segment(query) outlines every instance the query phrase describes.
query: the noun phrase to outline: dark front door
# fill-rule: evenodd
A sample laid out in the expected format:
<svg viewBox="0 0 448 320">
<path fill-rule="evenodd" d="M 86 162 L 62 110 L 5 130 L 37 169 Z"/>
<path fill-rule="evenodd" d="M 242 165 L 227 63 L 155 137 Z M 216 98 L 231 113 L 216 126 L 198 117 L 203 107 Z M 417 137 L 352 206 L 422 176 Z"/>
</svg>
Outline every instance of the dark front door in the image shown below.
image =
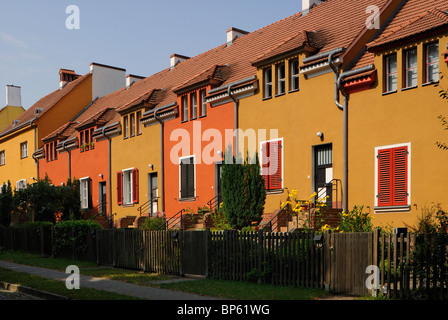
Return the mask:
<svg viewBox="0 0 448 320">
<path fill-rule="evenodd" d="M 148 179 L 148 196 L 149 200 L 148 213 L 152 216 L 156 216 L 158 211 L 158 174 L 156 173 L 150 173 Z"/>
<path fill-rule="evenodd" d="M 215 179 L 216 183 L 215 189 L 216 203 L 216 205 L 217 209 L 222 201 L 222 172 L 223 164 L 221 163 L 216 163 L 216 171 L 215 175 L 216 175 Z"/>
<path fill-rule="evenodd" d="M 327 201 L 327 205 L 332 204 L 332 191 L 333 169 L 333 158 L 332 147 L 331 143 L 326 145 L 316 146 L 315 148 L 314 159 L 315 175 L 314 173 L 315 185 L 315 191 L 319 199 L 325 199 L 328 195 Z"/>
<path fill-rule="evenodd" d="M 107 214 L 107 183 L 105 182 L 100 182 L 99 185 L 99 199 L 100 201 L 99 212 L 103 214 Z"/>
</svg>

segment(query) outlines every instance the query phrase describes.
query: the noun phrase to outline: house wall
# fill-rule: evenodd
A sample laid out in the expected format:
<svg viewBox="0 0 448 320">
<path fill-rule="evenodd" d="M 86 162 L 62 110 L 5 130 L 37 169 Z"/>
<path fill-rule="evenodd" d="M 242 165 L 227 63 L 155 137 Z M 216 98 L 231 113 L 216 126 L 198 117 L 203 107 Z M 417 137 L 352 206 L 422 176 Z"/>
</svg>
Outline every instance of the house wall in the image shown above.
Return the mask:
<svg viewBox="0 0 448 320">
<path fill-rule="evenodd" d="M 9 106 L 7 106 L 0 110 L 0 132 L 4 130 L 6 127 L 10 125 L 12 121 L 19 117 L 24 111 L 23 107 Z"/>
<path fill-rule="evenodd" d="M 208 103 L 207 110 L 207 116 L 203 117 L 199 117 L 195 120 L 191 120 L 182 123 L 181 98 L 179 97 L 177 102 L 179 106 L 180 116 L 173 120 L 166 122 L 165 126 L 164 147 L 166 189 L 165 190 L 166 216 L 171 217 L 181 210 L 190 208 L 196 212 L 199 207 L 206 206 L 208 201 L 215 197 L 215 162 L 223 159 L 218 155 L 218 151 L 224 151 L 226 147 L 225 130 L 228 129 L 233 133 L 234 127 L 234 103 L 232 102 L 223 104 L 212 109 Z M 180 170 L 179 161 L 180 157 L 194 155 L 196 163 L 195 168 L 195 195 L 194 199 L 184 200 L 180 200 Z M 179 147 L 181 142 L 185 142 L 186 148 L 182 151 Z M 186 139 L 178 137 L 176 133 L 185 134 Z M 212 88 L 207 85 L 207 92 Z M 210 133 L 210 137 L 206 136 Z"/>
<path fill-rule="evenodd" d="M 437 116 L 447 114 L 447 101 L 439 97 L 439 90 L 447 87 L 447 79 L 441 79 L 438 87 L 431 85 L 423 86 L 423 47 L 425 43 L 439 40 L 440 60 L 440 74 L 447 74 L 448 68 L 441 54 L 445 51 L 448 40 L 447 33 L 438 37 L 434 37 L 404 45 L 375 54 L 375 65 L 378 71 L 378 80 L 372 89 L 351 95 L 349 105 L 349 207 L 356 205 L 361 205 L 375 217 L 374 221 L 376 225 L 383 226 L 391 225 L 395 227 L 413 226 L 425 210 L 438 203 L 446 210 L 448 203 L 448 197 L 445 186 L 447 181 L 448 171 L 448 151 L 443 151 L 436 146 L 437 141 L 444 142 L 448 141 L 448 136 Z M 385 211 L 381 212 L 374 209 L 376 193 L 375 186 L 375 147 L 399 144 L 410 143 L 410 209 L 402 212 Z M 402 54 L 403 50 L 417 46 L 418 62 L 418 87 L 401 91 L 403 81 Z M 397 52 L 398 68 L 398 92 L 383 95 L 383 55 Z"/>
<path fill-rule="evenodd" d="M 151 126 L 145 127 L 142 123 L 141 127 L 142 133 L 131 138 L 124 139 L 122 135 L 112 138 L 112 161 L 111 165 L 112 171 L 112 176 L 111 180 L 112 186 L 112 212 L 118 214 L 114 218 L 116 221 L 127 216 L 140 216 L 138 208 L 147 202 L 150 195 L 148 192 L 148 174 L 157 172 L 158 176 L 159 197 L 162 195 L 161 184 L 161 157 L 160 134 L 160 126 L 158 123 Z M 139 175 L 139 201 L 137 204 L 125 205 L 118 205 L 117 190 L 117 172 L 130 168 L 134 168 L 138 169 Z M 161 200 L 159 199 L 159 209 L 160 211 Z M 148 167 L 152 164 L 153 168 Z"/>
<path fill-rule="evenodd" d="M 24 129 L 19 131 L 12 135 L 7 136 L 5 139 L 0 139 L 0 151 L 5 151 L 5 165 L 0 167 L 0 184 L 7 183 L 9 180 L 14 189 L 17 181 L 24 179 L 30 184 L 34 182 L 32 177 L 37 178 L 37 168 L 34 159 L 31 157 L 35 150 L 35 129 L 29 126 Z M 24 142 L 28 142 L 28 157 L 22 159 L 21 156 L 20 144 Z"/>
<path fill-rule="evenodd" d="M 286 94 L 275 98 L 275 76 L 273 76 L 274 93 L 272 98 L 263 100 L 263 73 L 260 67 L 257 74 L 260 82 L 260 90 L 253 96 L 241 100 L 239 110 L 239 126 L 244 131 L 252 129 L 259 133 L 266 129 L 266 138 L 257 138 L 256 148 L 260 153 L 260 143 L 264 140 L 274 139 L 275 135 L 270 134 L 271 130 L 277 130 L 279 138 L 283 138 L 283 191 L 267 194 L 265 206 L 265 212 L 269 213 L 279 209 L 291 190 L 298 190 L 298 199 L 307 200 L 314 191 L 313 156 L 313 147 L 331 143 L 333 148 L 333 178 L 342 180 L 343 154 L 342 129 L 343 121 L 343 114 L 334 103 L 334 75 L 332 71 L 317 77 L 306 80 L 304 75 L 300 73 L 299 91 L 289 93 L 289 72 L 287 67 L 286 75 Z M 250 149 L 246 144 L 243 150 L 249 150 L 250 154 L 254 154 L 254 148 Z M 317 132 L 323 132 L 324 136 L 322 140 L 317 136 Z M 299 55 L 300 66 L 305 55 Z"/>
</svg>

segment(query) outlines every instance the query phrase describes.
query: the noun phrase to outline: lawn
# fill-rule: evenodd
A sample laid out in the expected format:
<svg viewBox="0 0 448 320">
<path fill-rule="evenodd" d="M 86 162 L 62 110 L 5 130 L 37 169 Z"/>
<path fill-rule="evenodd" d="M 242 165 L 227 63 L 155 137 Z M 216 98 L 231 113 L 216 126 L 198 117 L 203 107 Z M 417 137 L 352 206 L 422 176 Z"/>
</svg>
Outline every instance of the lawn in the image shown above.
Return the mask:
<svg viewBox="0 0 448 320">
<path fill-rule="evenodd" d="M 161 280 L 166 280 L 176 278 L 172 276 L 152 273 L 145 273 L 140 271 L 126 270 L 99 266 L 95 263 L 90 262 L 74 261 L 69 259 L 49 258 L 44 258 L 38 255 L 20 252 L 1 252 L 0 260 L 64 271 L 69 264 L 79 266 L 81 274 L 137 284 L 187 292 L 233 300 L 310 300 L 325 296 L 327 294 L 324 290 L 318 289 L 264 285 L 260 285 L 253 283 L 207 279 L 167 283 L 156 283 Z M 108 298 L 109 293 L 99 292 L 86 292 L 85 295 L 73 297 L 76 290 L 68 293 L 64 283 L 31 276 L 6 270 L 0 270 L 0 280 L 36 288 L 46 288 L 42 290 L 68 296 L 74 299 L 87 300 L 110 299 L 121 299 L 120 297 Z M 89 291 L 93 289 L 85 289 L 83 291 Z"/>
</svg>

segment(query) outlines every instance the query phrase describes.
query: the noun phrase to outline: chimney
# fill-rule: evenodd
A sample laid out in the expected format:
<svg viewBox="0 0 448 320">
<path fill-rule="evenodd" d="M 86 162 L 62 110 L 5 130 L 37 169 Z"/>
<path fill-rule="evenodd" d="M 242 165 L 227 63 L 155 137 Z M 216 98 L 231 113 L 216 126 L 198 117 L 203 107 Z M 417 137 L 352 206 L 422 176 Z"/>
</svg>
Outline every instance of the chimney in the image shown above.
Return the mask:
<svg viewBox="0 0 448 320">
<path fill-rule="evenodd" d="M 96 98 L 100 98 L 125 87 L 126 83 L 126 70 L 121 68 L 95 63 L 91 63 L 90 68 L 90 72 L 92 75 L 92 101 L 96 99 Z"/>
<path fill-rule="evenodd" d="M 12 85 L 7 85 L 6 88 L 6 106 L 21 107 L 22 107 L 21 98 L 21 87 Z"/>
<path fill-rule="evenodd" d="M 64 69 L 60 69 L 59 73 L 60 77 L 60 89 L 64 88 L 66 84 L 75 80 L 79 78 L 81 76 L 76 74 L 75 73 L 73 70 Z"/>
<path fill-rule="evenodd" d="M 304 16 L 309 13 L 311 9 L 314 5 L 319 4 L 325 1 L 326 0 L 302 0 L 302 16 Z"/>
<path fill-rule="evenodd" d="M 145 77 L 138 76 L 134 75 L 127 75 L 126 80 L 126 87 L 129 88 L 132 84 L 137 82 L 145 78 Z"/>
<path fill-rule="evenodd" d="M 183 61 L 190 59 L 190 57 L 184 56 L 177 54 L 172 54 L 170 58 L 170 64 L 171 70 L 173 70 L 177 64 Z"/>
<path fill-rule="evenodd" d="M 227 45 L 229 45 L 233 43 L 236 39 L 245 35 L 249 33 L 249 32 L 236 28 L 232 27 L 227 30 Z"/>
</svg>

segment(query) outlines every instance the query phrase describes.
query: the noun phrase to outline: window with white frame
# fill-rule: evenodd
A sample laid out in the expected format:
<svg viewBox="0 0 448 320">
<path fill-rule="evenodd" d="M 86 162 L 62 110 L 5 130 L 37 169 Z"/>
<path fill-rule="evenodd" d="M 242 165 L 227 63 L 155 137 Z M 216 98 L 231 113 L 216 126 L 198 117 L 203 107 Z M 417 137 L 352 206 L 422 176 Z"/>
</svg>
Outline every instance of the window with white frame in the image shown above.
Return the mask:
<svg viewBox="0 0 448 320">
<path fill-rule="evenodd" d="M 426 73 L 425 77 L 426 83 L 435 82 L 439 81 L 439 44 L 437 43 L 431 43 L 433 44 L 426 45 L 425 48 L 425 73 Z"/>
<path fill-rule="evenodd" d="M 388 56 L 385 59 L 385 92 L 393 92 L 397 90 L 397 56 L 398 55 L 395 54 Z"/>
<path fill-rule="evenodd" d="M 294 59 L 290 61 L 290 91 L 295 91 L 299 90 L 299 63 L 298 59 Z"/>
<path fill-rule="evenodd" d="M 17 191 L 21 190 L 26 189 L 27 185 L 27 183 L 26 179 L 23 179 L 16 182 L 16 189 Z"/>
<path fill-rule="evenodd" d="M 84 178 L 80 179 L 80 195 L 81 205 L 81 209 L 89 209 L 90 207 L 90 191 L 91 179 L 89 178 Z"/>
<path fill-rule="evenodd" d="M 195 92 L 194 91 L 191 95 L 191 118 L 192 120 L 197 118 L 198 105 L 197 100 L 197 93 Z"/>
<path fill-rule="evenodd" d="M 379 147 L 375 148 L 375 196 L 375 210 L 388 209 L 396 210 L 403 209 L 409 209 L 410 203 L 410 172 L 411 156 L 410 158 L 411 147 L 410 143 L 401 144 Z"/>
<path fill-rule="evenodd" d="M 201 110 L 201 117 L 203 117 L 207 115 L 207 108 L 206 95 L 206 91 L 205 89 L 200 91 L 200 96 L 201 102 L 200 100 Z"/>
<path fill-rule="evenodd" d="M 132 204 L 132 169 L 128 170 L 124 170 L 123 173 L 123 203 L 126 204 Z"/>
<path fill-rule="evenodd" d="M 24 142 L 20 144 L 20 154 L 22 159 L 28 157 L 28 143 L 26 142 Z"/>
<path fill-rule="evenodd" d="M 280 95 L 285 94 L 286 90 L 286 74 L 285 65 L 286 64 L 282 63 L 276 66 L 277 80 L 277 95 Z"/>
<path fill-rule="evenodd" d="M 186 95 L 181 98 L 182 108 L 182 121 L 188 121 L 188 95 Z"/>
<path fill-rule="evenodd" d="M 271 67 L 267 67 L 269 68 L 264 69 L 263 74 L 264 90 L 264 94 L 263 98 L 267 99 L 272 97 L 272 69 Z"/>
<path fill-rule="evenodd" d="M 6 163 L 5 155 L 5 151 L 3 150 L 4 151 L 0 151 L 0 166 L 4 166 Z"/>
<path fill-rule="evenodd" d="M 190 199 L 195 197 L 195 156 L 188 156 L 186 157 L 180 158 L 180 180 L 179 187 L 180 185 L 179 195 L 180 199 Z"/>
<path fill-rule="evenodd" d="M 417 49 L 411 49 L 404 52 L 405 60 L 405 71 L 404 84 L 404 88 L 409 88 L 418 86 L 417 85 Z"/>
<path fill-rule="evenodd" d="M 261 142 L 260 147 L 260 154 L 261 174 L 265 182 L 265 187 L 267 191 L 282 190 L 283 186 L 283 140 L 281 139 Z"/>
</svg>

